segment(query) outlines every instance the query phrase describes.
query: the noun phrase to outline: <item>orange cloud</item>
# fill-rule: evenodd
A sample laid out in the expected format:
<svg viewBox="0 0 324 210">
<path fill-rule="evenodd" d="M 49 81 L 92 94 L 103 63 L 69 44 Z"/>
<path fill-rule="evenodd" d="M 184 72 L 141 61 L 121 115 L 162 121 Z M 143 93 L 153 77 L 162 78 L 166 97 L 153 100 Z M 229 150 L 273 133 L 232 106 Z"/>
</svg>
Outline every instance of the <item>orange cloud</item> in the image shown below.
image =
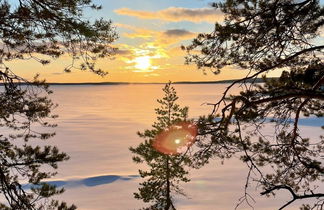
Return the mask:
<svg viewBox="0 0 324 210">
<path fill-rule="evenodd" d="M 197 34 L 184 29 L 170 29 L 166 31 L 165 31 L 161 34 L 160 39 L 163 40 L 164 38 L 164 42 L 169 43 L 176 43 L 181 41 L 195 38 L 197 35 Z"/>
<path fill-rule="evenodd" d="M 175 22 L 185 21 L 196 22 L 208 22 L 213 23 L 217 21 L 222 21 L 224 18 L 223 14 L 220 11 L 213 8 L 185 8 L 175 7 L 171 7 L 166 9 L 154 12 L 148 11 L 133 10 L 128 8 L 123 8 L 115 10 L 116 13 L 122 15 L 133 16 L 142 19 L 158 19 L 166 21 Z"/>
<path fill-rule="evenodd" d="M 146 42 L 151 44 L 152 45 L 162 47 L 166 47 L 170 45 L 178 43 L 182 41 L 195 38 L 197 34 L 184 29 L 171 29 L 164 31 L 158 31 L 142 28 L 140 28 L 124 24 L 117 24 L 119 28 L 120 27 L 130 30 L 134 31 L 129 33 L 124 33 L 123 36 L 130 38 L 139 38 L 151 40 L 154 42 Z"/>
<path fill-rule="evenodd" d="M 146 75 L 148 77 L 157 76 L 151 73 L 157 73 L 158 70 L 169 69 L 170 65 L 168 61 L 170 58 L 173 62 L 179 59 L 179 56 L 184 56 L 184 51 L 180 50 L 180 42 L 191 39 L 197 36 L 197 33 L 191 32 L 187 30 L 183 29 L 171 29 L 164 31 L 160 31 L 144 28 L 134 26 L 125 24 L 118 23 L 117 27 L 126 29 L 130 32 L 122 33 L 122 36 L 130 38 L 138 38 L 146 40 L 144 43 L 140 42 L 134 45 L 120 44 L 117 46 L 120 50 L 117 53 L 117 59 L 125 63 L 124 68 L 127 72 L 143 73 L 153 72 Z M 183 63 L 182 59 L 179 60 Z"/>
</svg>

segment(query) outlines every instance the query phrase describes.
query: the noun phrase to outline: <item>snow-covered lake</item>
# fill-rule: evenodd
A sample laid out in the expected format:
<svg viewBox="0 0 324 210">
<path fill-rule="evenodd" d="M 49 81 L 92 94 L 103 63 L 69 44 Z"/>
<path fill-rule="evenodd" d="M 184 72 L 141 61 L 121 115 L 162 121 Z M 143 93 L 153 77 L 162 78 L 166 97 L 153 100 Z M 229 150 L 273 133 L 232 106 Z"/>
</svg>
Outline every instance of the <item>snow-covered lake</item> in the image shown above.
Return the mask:
<svg viewBox="0 0 324 210">
<path fill-rule="evenodd" d="M 118 210 L 137 209 L 144 206 L 143 202 L 133 199 L 133 192 L 137 192 L 138 184 L 142 179 L 137 177 L 139 165 L 134 164 L 131 159 L 132 155 L 129 151 L 128 147 L 137 145 L 142 139 L 138 138 L 135 132 L 149 128 L 155 119 L 154 108 L 158 105 L 156 99 L 163 95 L 162 89 L 163 85 L 150 85 L 145 85 L 65 86 L 53 86 L 54 93 L 51 97 L 60 106 L 54 111 L 61 116 L 56 121 L 59 125 L 56 129 L 57 135 L 49 141 L 70 155 L 71 159 L 67 162 L 60 164 L 58 174 L 55 178 L 55 184 L 66 187 L 66 192 L 59 198 L 70 203 L 76 204 L 80 210 Z M 227 161 L 222 166 L 218 160 L 214 160 L 207 166 L 199 170 L 191 170 L 191 182 L 182 185 L 189 198 L 180 197 L 176 199 L 175 205 L 180 210 L 221 210 L 234 209 L 239 199 L 244 193 L 245 178 L 247 171 L 245 165 L 236 160 Z M 189 106 L 189 116 L 193 118 L 210 113 L 212 107 L 201 104 L 208 102 L 215 102 L 220 96 L 228 84 L 180 84 L 175 86 L 179 97 L 178 104 Z M 255 187 L 251 185 L 251 193 L 255 197 L 254 209 L 277 209 L 289 199 L 286 194 L 279 192 L 280 198 L 263 198 L 258 195 L 258 191 L 254 191 Z M 318 127 L 306 123 L 303 130 L 316 138 L 321 131 Z M 242 204 L 238 209 L 251 209 L 246 205 Z M 290 209 L 297 209 L 293 205 Z"/>
</svg>

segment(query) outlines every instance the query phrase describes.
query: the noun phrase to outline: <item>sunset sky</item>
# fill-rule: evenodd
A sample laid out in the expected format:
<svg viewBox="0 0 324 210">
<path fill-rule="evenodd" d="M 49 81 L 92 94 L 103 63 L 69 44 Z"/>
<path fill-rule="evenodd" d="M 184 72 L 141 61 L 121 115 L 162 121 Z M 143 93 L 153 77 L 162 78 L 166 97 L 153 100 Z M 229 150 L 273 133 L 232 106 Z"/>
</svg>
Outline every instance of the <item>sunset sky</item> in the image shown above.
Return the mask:
<svg viewBox="0 0 324 210">
<path fill-rule="evenodd" d="M 81 72 L 76 70 L 69 74 L 63 72 L 64 67 L 68 65 L 71 61 L 67 56 L 54 61 L 49 65 L 43 66 L 35 61 L 15 61 L 8 64 L 14 72 L 23 77 L 31 78 L 34 74 L 38 73 L 49 82 L 155 82 L 180 81 L 205 81 L 231 79 L 239 78 L 245 74 L 242 70 L 226 69 L 219 75 L 214 75 L 207 70 L 204 75 L 201 70 L 197 70 L 196 65 L 184 65 L 184 58 L 186 53 L 180 49 L 180 45 L 188 45 L 195 36 L 201 32 L 211 32 L 215 21 L 222 21 L 223 15 L 218 11 L 209 6 L 210 1 L 206 0 L 165 0 L 161 1 L 151 0 L 121 0 L 117 1 L 111 0 L 95 0 L 94 2 L 102 5 L 103 9 L 99 11 L 85 11 L 85 18 L 100 18 L 111 19 L 116 27 L 120 38 L 113 44 L 120 49 L 113 60 L 108 59 L 98 60 L 98 66 L 104 70 L 109 72 L 109 75 L 103 78 L 88 72 Z"/>
</svg>

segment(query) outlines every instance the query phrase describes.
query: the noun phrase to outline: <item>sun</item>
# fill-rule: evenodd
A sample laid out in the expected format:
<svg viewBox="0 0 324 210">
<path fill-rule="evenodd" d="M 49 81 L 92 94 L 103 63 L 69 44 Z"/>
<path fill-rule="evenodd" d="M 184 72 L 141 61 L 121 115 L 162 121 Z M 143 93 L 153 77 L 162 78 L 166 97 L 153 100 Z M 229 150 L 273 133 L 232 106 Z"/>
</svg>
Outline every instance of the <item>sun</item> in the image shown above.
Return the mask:
<svg viewBox="0 0 324 210">
<path fill-rule="evenodd" d="M 150 66 L 151 68 L 151 61 L 149 56 L 140 56 L 142 57 L 138 57 L 134 59 L 135 65 L 136 68 L 142 70 L 147 70 Z"/>
</svg>

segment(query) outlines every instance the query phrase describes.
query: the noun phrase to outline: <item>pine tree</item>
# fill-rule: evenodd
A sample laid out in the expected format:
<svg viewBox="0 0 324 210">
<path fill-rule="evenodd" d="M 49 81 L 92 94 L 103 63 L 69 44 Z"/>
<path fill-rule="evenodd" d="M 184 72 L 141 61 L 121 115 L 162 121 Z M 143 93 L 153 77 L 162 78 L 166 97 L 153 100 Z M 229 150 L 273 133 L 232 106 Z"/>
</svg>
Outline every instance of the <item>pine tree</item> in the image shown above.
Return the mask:
<svg viewBox="0 0 324 210">
<path fill-rule="evenodd" d="M 210 68 L 216 75 L 227 67 L 246 70 L 246 76 L 235 81 L 227 87 L 220 99 L 214 103 L 212 113 L 208 118 L 202 117 L 199 122 L 199 132 L 200 136 L 197 145 L 201 149 L 194 155 L 197 159 L 197 165 L 205 165 L 211 157 L 223 159 L 240 156 L 241 160 L 248 165 L 248 170 L 244 195 L 241 200 L 250 205 L 251 198 L 248 194 L 248 189 L 252 181 L 256 181 L 258 186 L 262 189 L 261 195 L 275 195 L 279 191 L 288 192 L 292 198 L 279 208 L 285 208 L 296 201 L 314 202 L 302 206 L 302 209 L 322 209 L 324 205 L 324 191 L 317 185 L 323 185 L 324 166 L 322 157 L 324 152 L 324 139 L 323 135 L 316 137 L 302 130 L 301 125 L 302 118 L 320 118 L 324 116 L 324 47 L 323 42 L 319 36 L 324 25 L 324 6 L 317 0 L 225 0 L 211 5 L 224 13 L 224 21 L 216 23 L 213 32 L 199 34 L 190 46 L 185 47 L 189 52 L 187 63 L 195 62 L 200 69 Z M 231 91 L 239 85 L 241 89 L 239 94 L 231 95 Z M 268 79 L 279 72 L 283 72 L 281 77 L 276 79 Z M 256 82 L 261 77 L 265 77 L 262 86 Z"/>
<path fill-rule="evenodd" d="M 192 122 L 187 119 L 188 113 L 188 107 L 182 107 L 175 103 L 178 97 L 174 88 L 169 82 L 163 89 L 165 94 L 163 98 L 156 101 L 162 106 L 155 109 L 157 116 L 157 120 L 152 126 L 152 130 L 146 130 L 142 133 L 138 131 L 138 135 L 145 140 L 135 148 L 129 148 L 135 155 L 133 158 L 134 162 L 139 163 L 145 162 L 149 168 L 147 171 L 139 170 L 140 176 L 146 180 L 140 184 L 139 193 L 134 193 L 135 199 L 141 199 L 147 203 L 151 203 L 151 206 L 143 209 L 175 209 L 174 202 L 174 194 L 178 194 L 185 195 L 179 185 L 180 182 L 187 182 L 191 181 L 187 177 L 189 171 L 185 168 L 191 164 L 191 160 L 188 154 L 191 145 L 194 141 L 196 133 L 196 127 Z"/>
<path fill-rule="evenodd" d="M 46 141 L 56 134 L 49 129 L 56 126 L 51 123 L 51 119 L 57 117 L 50 112 L 56 106 L 48 96 L 51 92 L 45 82 L 39 80 L 37 75 L 33 81 L 20 76 L 15 68 L 9 68 L 9 63 L 14 62 L 21 60 L 33 60 L 47 66 L 52 61 L 64 55 L 71 58 L 71 62 L 63 68 L 66 73 L 75 69 L 86 70 L 102 76 L 108 74 L 95 65 L 96 61 L 100 58 L 110 57 L 115 54 L 115 48 L 110 44 L 118 37 L 110 20 L 99 19 L 90 21 L 85 18 L 84 11 L 91 9 L 98 10 L 102 7 L 94 4 L 92 0 L 21 0 L 17 1 L 5 0 L 0 0 L 0 130 L 0 209 L 27 210 L 50 210 L 54 209 L 65 210 L 72 210 L 77 208 L 73 205 L 69 206 L 64 202 L 60 202 L 51 198 L 65 191 L 44 182 L 54 176 L 59 163 L 69 159 L 68 155 L 54 146 L 44 145 Z M 23 71 L 28 71 L 28 64 Z M 32 187 L 28 188 L 25 184 Z"/>
</svg>

